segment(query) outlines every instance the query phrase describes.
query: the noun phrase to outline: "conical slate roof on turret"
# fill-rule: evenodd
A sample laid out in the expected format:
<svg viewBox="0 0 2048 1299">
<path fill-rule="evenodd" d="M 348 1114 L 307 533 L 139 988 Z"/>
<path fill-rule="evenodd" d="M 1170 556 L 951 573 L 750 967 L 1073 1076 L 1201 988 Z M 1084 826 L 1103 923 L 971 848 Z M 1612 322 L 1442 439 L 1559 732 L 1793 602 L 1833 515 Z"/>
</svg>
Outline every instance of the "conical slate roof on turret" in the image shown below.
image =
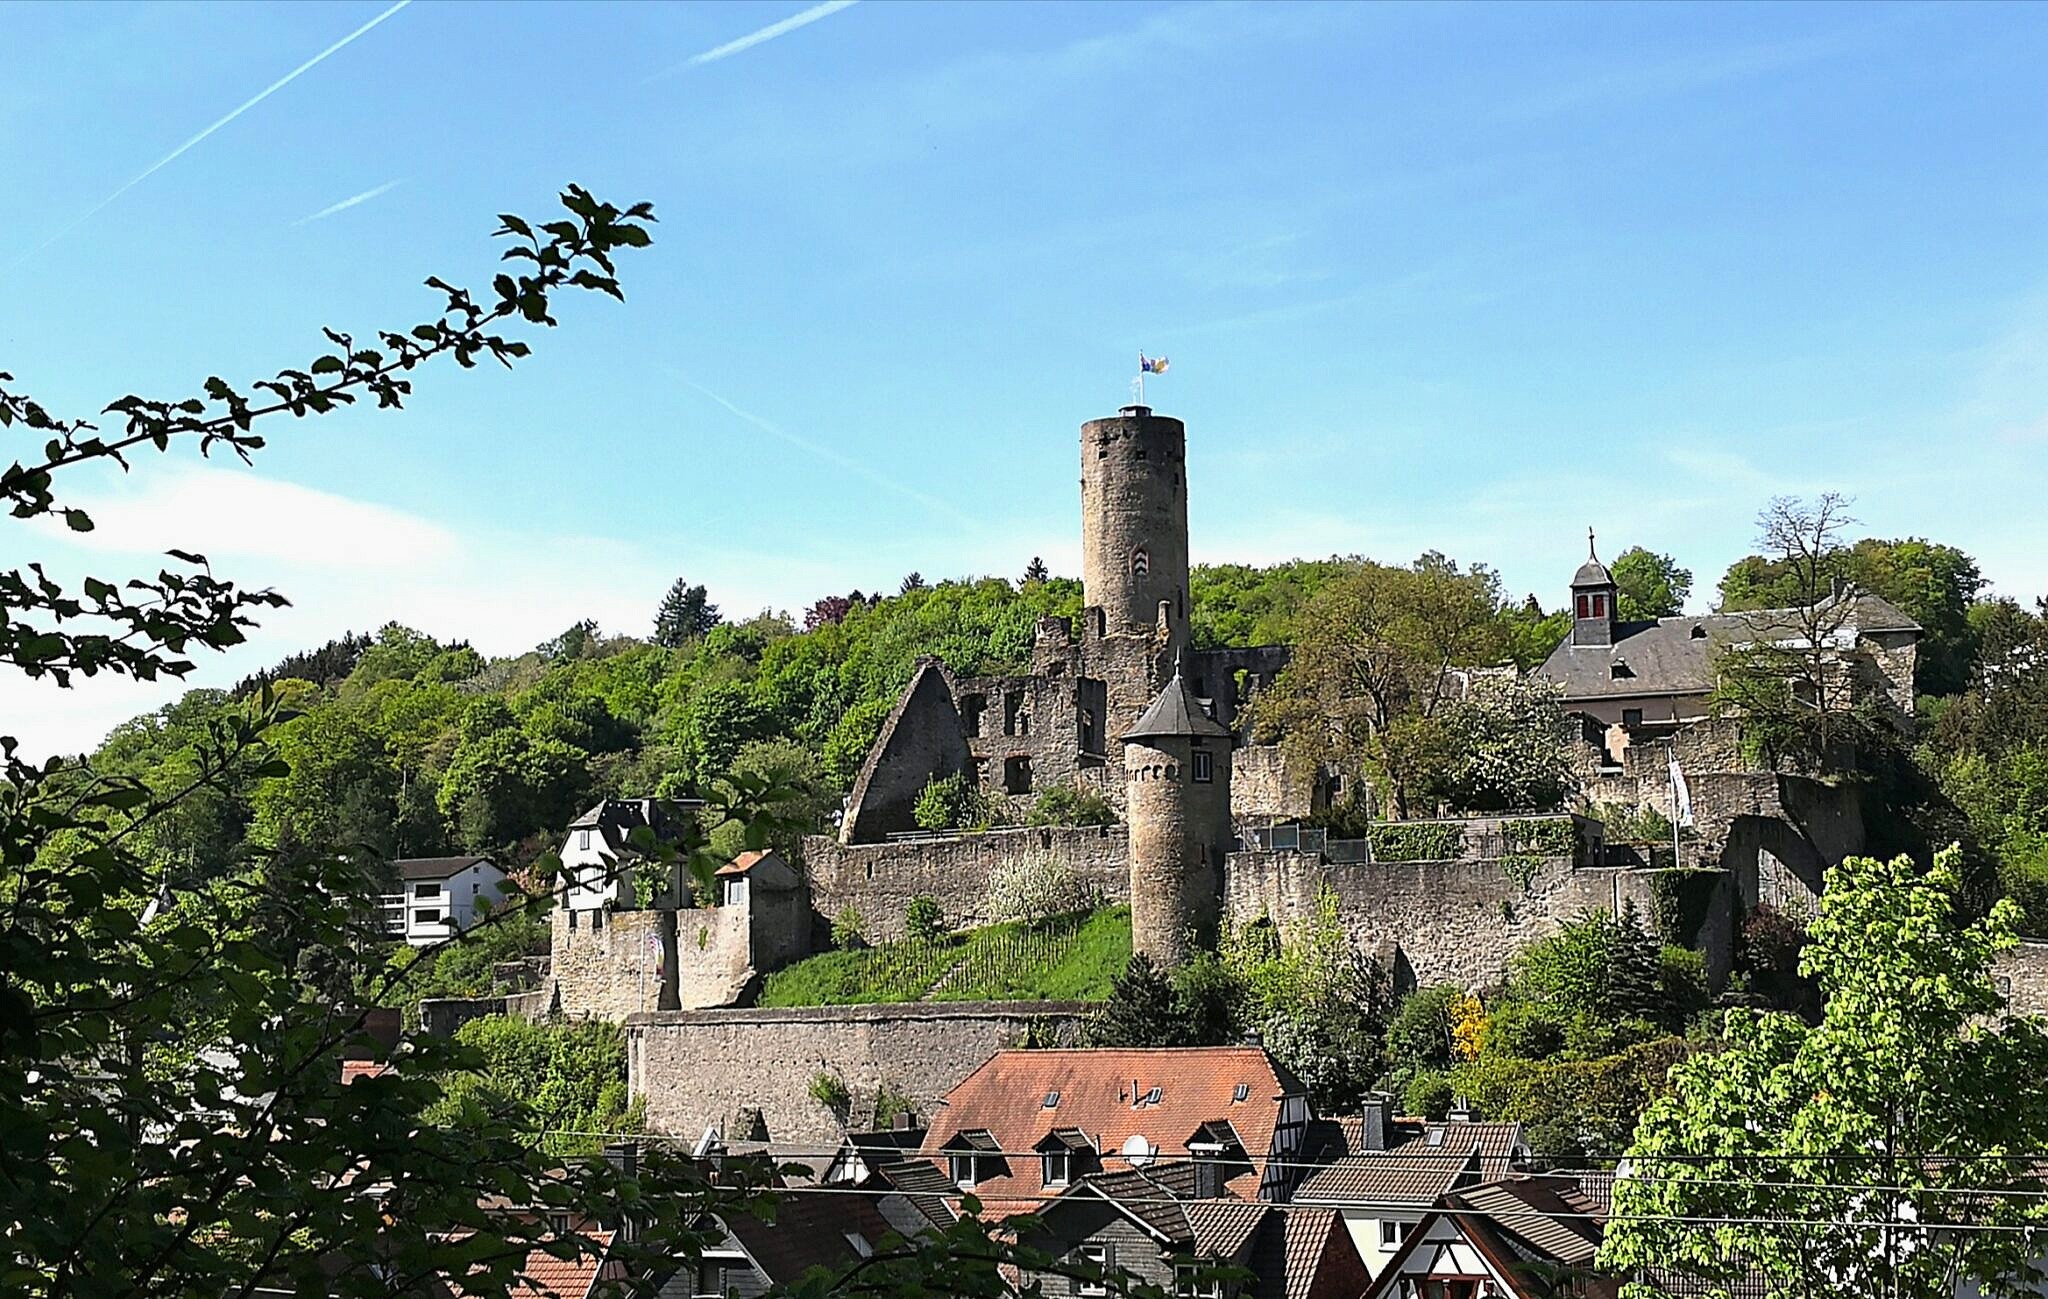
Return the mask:
<svg viewBox="0 0 2048 1299">
<path fill-rule="evenodd" d="M 1615 585 L 1609 569 L 1599 561 L 1594 545 L 1594 532 L 1588 528 L 1588 559 L 1576 571 L 1571 584 L 1573 588 Z"/>
<path fill-rule="evenodd" d="M 1210 737 L 1229 737 L 1231 731 L 1211 718 L 1189 694 L 1181 676 L 1177 672 L 1138 720 L 1121 738 L 1127 742 L 1146 738 L 1203 736 Z"/>
</svg>

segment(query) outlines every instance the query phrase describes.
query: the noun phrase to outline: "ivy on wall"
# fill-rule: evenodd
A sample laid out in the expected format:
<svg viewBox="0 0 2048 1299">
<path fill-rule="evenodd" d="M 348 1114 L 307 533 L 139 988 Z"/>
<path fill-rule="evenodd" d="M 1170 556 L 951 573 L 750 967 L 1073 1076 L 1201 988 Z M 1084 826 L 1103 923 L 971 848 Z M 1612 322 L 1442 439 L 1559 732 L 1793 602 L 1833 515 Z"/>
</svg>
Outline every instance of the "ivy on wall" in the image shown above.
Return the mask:
<svg viewBox="0 0 2048 1299">
<path fill-rule="evenodd" d="M 1395 822 L 1372 824 L 1367 831 L 1374 860 L 1385 862 L 1437 861 L 1457 860 L 1463 855 L 1464 831 L 1462 825 L 1440 822 Z"/>
<path fill-rule="evenodd" d="M 1501 822 L 1501 834 L 1510 853 L 1550 857 L 1576 858 L 1580 845 L 1577 825 L 1570 817 L 1513 818 Z"/>
<path fill-rule="evenodd" d="M 1695 942 L 1708 914 L 1715 892 L 1724 877 L 1719 870 L 1680 868 L 1658 872 L 1652 879 L 1652 912 L 1657 931 L 1662 941 L 1689 947 Z"/>
</svg>

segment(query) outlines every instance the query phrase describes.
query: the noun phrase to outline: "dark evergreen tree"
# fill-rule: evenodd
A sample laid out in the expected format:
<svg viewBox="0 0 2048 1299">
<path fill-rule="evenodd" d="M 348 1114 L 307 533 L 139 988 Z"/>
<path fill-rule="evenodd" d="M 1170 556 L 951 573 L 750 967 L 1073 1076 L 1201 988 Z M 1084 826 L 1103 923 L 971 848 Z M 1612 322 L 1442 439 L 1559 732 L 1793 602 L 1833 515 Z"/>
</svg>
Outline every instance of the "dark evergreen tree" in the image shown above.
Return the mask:
<svg viewBox="0 0 2048 1299">
<path fill-rule="evenodd" d="M 1023 581 L 1027 584 L 1046 581 L 1049 576 L 1049 570 L 1041 557 L 1034 556 L 1028 564 L 1023 576 Z"/>
<path fill-rule="evenodd" d="M 899 594 L 907 595 L 912 592 L 926 589 L 927 584 L 921 573 L 917 571 L 913 571 L 903 579 L 899 589 Z"/>
<path fill-rule="evenodd" d="M 1087 1040 L 1095 1046 L 1160 1047 L 1186 1045 L 1191 1038 L 1171 982 L 1143 952 L 1133 954 L 1124 973 L 1113 980 L 1111 994 L 1086 1024 Z"/>
<path fill-rule="evenodd" d="M 680 576 L 671 586 L 659 609 L 655 620 L 653 638 L 656 643 L 668 648 L 677 648 L 703 636 L 721 623 L 717 606 L 709 602 L 707 588 L 702 585 L 691 586 Z"/>
</svg>

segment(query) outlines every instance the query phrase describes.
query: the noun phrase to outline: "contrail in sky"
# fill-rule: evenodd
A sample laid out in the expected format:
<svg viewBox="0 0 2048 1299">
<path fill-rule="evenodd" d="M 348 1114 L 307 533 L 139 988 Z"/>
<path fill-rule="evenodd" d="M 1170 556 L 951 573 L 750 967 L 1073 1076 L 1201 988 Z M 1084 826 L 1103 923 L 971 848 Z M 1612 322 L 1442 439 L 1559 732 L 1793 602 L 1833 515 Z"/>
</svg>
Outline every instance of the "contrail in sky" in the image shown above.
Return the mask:
<svg viewBox="0 0 2048 1299">
<path fill-rule="evenodd" d="M 977 532 L 982 531 L 982 524 L 972 516 L 943 499 L 891 479 L 858 460 L 817 442 L 790 432 L 742 408 L 677 371 L 670 369 L 669 373 L 690 388 L 752 426 L 784 442 L 799 448 L 868 480 L 876 485 L 911 499 Z"/>
<path fill-rule="evenodd" d="M 706 64 L 729 57 L 803 27 L 852 6 L 858 0 L 825 0 L 820 3 L 787 18 L 693 56 L 681 64 L 674 65 L 652 75 L 651 80 L 685 67 Z"/>
<path fill-rule="evenodd" d="M 354 30 L 310 58 L 187 140 L 172 151 L 129 180 L 104 199 L 16 261 L 13 266 L 18 267 L 112 204 L 127 192 L 260 103 L 409 5 L 413 0 L 397 0 L 393 4 Z"/>
<path fill-rule="evenodd" d="M 317 221 L 376 198 L 388 192 L 400 184 L 401 180 L 395 179 L 384 184 L 345 199 L 290 224 L 295 227 Z"/>
</svg>

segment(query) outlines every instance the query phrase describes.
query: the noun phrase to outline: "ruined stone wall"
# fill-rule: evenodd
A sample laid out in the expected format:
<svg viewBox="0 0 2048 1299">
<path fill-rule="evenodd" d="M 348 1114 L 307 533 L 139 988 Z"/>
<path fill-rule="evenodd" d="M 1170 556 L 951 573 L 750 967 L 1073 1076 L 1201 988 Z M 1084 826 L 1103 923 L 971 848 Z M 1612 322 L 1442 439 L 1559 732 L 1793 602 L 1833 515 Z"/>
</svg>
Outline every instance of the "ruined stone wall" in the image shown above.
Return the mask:
<svg viewBox="0 0 2048 1299">
<path fill-rule="evenodd" d="M 1062 828 L 1014 828 L 925 840 L 846 845 L 825 837 L 807 838 L 804 849 L 813 916 L 822 928 L 849 905 L 861 911 L 865 936 L 872 942 L 890 941 L 904 935 L 904 909 L 912 898 L 923 895 L 939 901 L 947 927 L 960 928 L 989 922 L 985 906 L 990 878 L 1010 863 L 1035 859 L 1063 864 L 1113 903 L 1128 898 L 1128 837 L 1123 826 Z"/>
<path fill-rule="evenodd" d="M 686 910 L 677 913 L 677 1002 L 683 1010 L 735 1005 L 750 988 L 756 975 L 750 952 L 751 906 L 739 905 Z"/>
<path fill-rule="evenodd" d="M 549 997 L 546 992 L 537 991 L 473 998 L 424 998 L 419 1002 L 420 1031 L 430 1036 L 450 1036 L 464 1024 L 476 1019 L 497 1015 L 510 1015 L 531 1020 L 543 1019 L 549 1012 Z"/>
<path fill-rule="evenodd" d="M 1270 688 L 1291 657 L 1290 646 L 1263 646 L 1244 648 L 1218 648 L 1189 651 L 1183 674 L 1195 696 L 1209 702 L 1211 715 L 1222 724 L 1236 730 L 1242 713 L 1263 690 Z"/>
<path fill-rule="evenodd" d="M 647 1120 L 652 1130 L 693 1138 L 715 1123 L 733 1140 L 747 1135 L 743 1127 L 757 1111 L 771 1140 L 835 1147 L 843 1120 L 808 1095 L 812 1079 L 821 1072 L 837 1075 L 853 1097 L 852 1123 L 872 1121 L 876 1091 L 884 1086 L 911 1099 L 921 1117 L 929 1119 L 939 1098 L 996 1051 L 1032 1040 L 1048 1045 L 1076 1043 L 1079 1020 L 1089 1007 L 1072 1003 L 925 1003 L 902 1005 L 689 1011 L 637 1016 L 626 1025 L 630 1095 L 647 1101 Z"/>
<path fill-rule="evenodd" d="M 971 756 L 946 669 L 935 659 L 923 661 L 886 721 L 849 797 L 841 836 L 849 842 L 880 842 L 890 833 L 916 829 L 913 812 L 916 800 L 934 776 L 971 772 Z"/>
<path fill-rule="evenodd" d="M 1296 780 L 1290 775 L 1284 755 L 1279 745 L 1250 745 L 1237 748 L 1231 756 L 1232 809 L 1235 816 L 1246 821 L 1284 821 L 1308 816 L 1313 809 L 1312 782 Z"/>
<path fill-rule="evenodd" d="M 2048 942 L 2026 941 L 1995 958 L 1993 972 L 2000 991 L 2007 997 L 2009 1012 L 2014 1015 L 2033 1016 L 2048 1014 Z"/>
<path fill-rule="evenodd" d="M 1235 923 L 1247 923 L 1267 914 L 1284 927 L 1309 920 L 1325 884 L 1336 892 L 1341 923 L 1356 947 L 1371 955 L 1396 946 L 1416 986 L 1449 980 L 1473 988 L 1499 981 L 1514 950 L 1556 932 L 1561 922 L 1592 908 L 1616 910 L 1632 899 L 1645 917 L 1654 914 L 1653 871 L 1572 867 L 1568 858 L 1543 859 L 1523 885 L 1503 862 L 1483 860 L 1327 865 L 1314 856 L 1297 853 L 1239 852 L 1228 858 L 1225 871 L 1225 914 Z"/>
<path fill-rule="evenodd" d="M 662 1009 L 663 969 L 665 950 L 674 930 L 664 919 L 678 913 L 661 911 L 573 912 L 558 908 L 553 914 L 551 945 L 551 999 L 559 1012 L 570 1017 L 623 1021 L 629 1014 Z"/>
<path fill-rule="evenodd" d="M 1867 684 L 1878 692 L 1886 709 L 1894 718 L 1910 720 L 1914 714 L 1915 688 L 1919 632 L 1872 632 L 1860 637 L 1860 647 L 1869 654 L 1872 673 Z"/>
</svg>

